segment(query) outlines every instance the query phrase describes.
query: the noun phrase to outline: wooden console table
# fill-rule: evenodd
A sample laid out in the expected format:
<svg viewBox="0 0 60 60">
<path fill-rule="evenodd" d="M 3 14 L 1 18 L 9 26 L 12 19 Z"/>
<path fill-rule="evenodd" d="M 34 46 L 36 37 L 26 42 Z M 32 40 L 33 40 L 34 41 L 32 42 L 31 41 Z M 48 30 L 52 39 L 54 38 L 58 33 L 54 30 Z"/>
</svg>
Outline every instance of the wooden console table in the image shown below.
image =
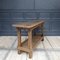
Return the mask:
<svg viewBox="0 0 60 60">
<path fill-rule="evenodd" d="M 32 56 L 32 53 L 33 49 L 35 46 L 39 41 L 43 41 L 44 39 L 43 33 L 43 29 L 44 21 L 35 21 L 33 22 L 21 22 L 17 24 L 12 25 L 15 27 L 16 27 L 17 31 L 18 39 L 18 45 L 17 50 L 18 48 L 18 54 L 22 53 L 20 52 L 23 51 L 30 53 L 29 54 L 29 58 L 33 57 Z M 28 32 L 28 39 L 25 41 L 21 43 L 21 29 L 26 29 Z M 42 33 L 40 36 L 40 34 L 36 34 L 35 36 L 32 35 L 32 31 L 37 28 L 41 28 L 40 29 Z"/>
</svg>

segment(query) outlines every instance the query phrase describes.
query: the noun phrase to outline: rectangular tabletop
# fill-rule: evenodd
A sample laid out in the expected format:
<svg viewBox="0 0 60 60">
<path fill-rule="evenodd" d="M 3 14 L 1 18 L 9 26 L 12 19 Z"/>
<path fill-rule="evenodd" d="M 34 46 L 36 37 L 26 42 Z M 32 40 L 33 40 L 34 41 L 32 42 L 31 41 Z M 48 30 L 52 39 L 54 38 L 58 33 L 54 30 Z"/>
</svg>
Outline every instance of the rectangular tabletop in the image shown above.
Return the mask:
<svg viewBox="0 0 60 60">
<path fill-rule="evenodd" d="M 43 21 L 35 21 L 31 22 L 21 22 L 17 24 L 13 24 L 14 27 L 24 28 L 28 28 L 27 29 L 36 27 L 41 24 L 45 22 Z"/>
</svg>

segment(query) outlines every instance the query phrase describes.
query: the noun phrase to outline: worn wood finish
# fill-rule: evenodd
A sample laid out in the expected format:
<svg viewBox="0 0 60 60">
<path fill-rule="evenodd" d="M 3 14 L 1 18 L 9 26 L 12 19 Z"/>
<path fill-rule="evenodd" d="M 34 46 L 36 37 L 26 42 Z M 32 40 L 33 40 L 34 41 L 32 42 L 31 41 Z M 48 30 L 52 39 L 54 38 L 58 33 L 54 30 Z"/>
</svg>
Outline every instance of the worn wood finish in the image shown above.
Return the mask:
<svg viewBox="0 0 60 60">
<path fill-rule="evenodd" d="M 40 25 L 44 23 L 44 21 L 36 21 L 32 22 L 21 22 L 13 25 L 13 26 L 22 28 L 25 29 L 23 28 L 30 29 L 28 28 L 32 29 L 35 28 Z"/>
<path fill-rule="evenodd" d="M 40 40 L 41 42 L 44 37 L 38 36 L 33 36 L 32 39 L 33 44 L 32 42 L 32 48 L 35 49 L 40 42 Z M 26 39 L 26 40 L 22 42 L 22 46 L 26 47 L 27 49 L 28 45 L 27 47 L 28 41 L 27 40 L 29 39 Z"/>
<path fill-rule="evenodd" d="M 21 29 L 17 28 L 16 27 L 18 38 L 18 47 L 17 48 L 21 46 Z M 20 54 L 20 50 L 18 48 L 18 54 Z"/>
<path fill-rule="evenodd" d="M 18 35 L 18 53 L 20 53 L 20 51 L 24 51 L 29 53 L 29 58 L 32 58 L 32 55 L 33 54 L 32 51 L 33 51 L 33 48 L 36 45 L 37 41 L 40 41 L 43 40 L 44 36 L 43 36 L 43 24 L 44 24 L 44 21 L 34 21 L 34 22 L 23 22 L 24 23 L 14 24 L 13 26 L 15 26 L 17 30 L 17 35 Z M 28 32 L 28 39 L 24 43 L 21 43 L 21 29 L 27 29 Z M 39 27 L 41 30 L 42 31 L 42 36 L 41 35 L 32 36 L 32 32 L 35 28 Z M 28 42 L 26 42 L 28 40 Z M 34 42 L 36 42 L 34 43 Z M 28 43 L 26 44 L 26 43 Z M 26 45 L 26 47 L 25 46 Z M 25 45 L 24 44 L 25 44 Z M 28 44 L 28 45 L 27 44 Z"/>
<path fill-rule="evenodd" d="M 32 55 L 32 30 L 30 28 L 28 31 L 28 48 L 30 49 L 29 56 L 31 59 Z"/>
</svg>

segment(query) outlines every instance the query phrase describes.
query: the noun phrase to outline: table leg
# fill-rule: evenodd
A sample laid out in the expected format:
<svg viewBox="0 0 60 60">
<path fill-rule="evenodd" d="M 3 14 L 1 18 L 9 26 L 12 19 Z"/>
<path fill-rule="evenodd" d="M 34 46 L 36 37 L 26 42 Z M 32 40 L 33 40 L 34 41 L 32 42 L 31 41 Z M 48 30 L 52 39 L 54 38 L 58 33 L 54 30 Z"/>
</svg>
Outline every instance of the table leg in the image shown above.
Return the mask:
<svg viewBox="0 0 60 60">
<path fill-rule="evenodd" d="M 43 37 L 42 41 L 44 41 L 44 28 L 42 23 L 41 30 L 42 34 L 40 35 Z"/>
<path fill-rule="evenodd" d="M 32 58 L 32 31 L 30 30 L 28 30 L 28 47 L 30 51 L 29 54 L 29 58 Z"/>
<path fill-rule="evenodd" d="M 15 29 L 17 29 L 18 41 L 18 47 L 17 46 L 18 52 L 19 55 L 20 53 L 21 52 L 18 48 L 22 45 L 21 44 L 21 29 L 17 28 Z"/>
</svg>

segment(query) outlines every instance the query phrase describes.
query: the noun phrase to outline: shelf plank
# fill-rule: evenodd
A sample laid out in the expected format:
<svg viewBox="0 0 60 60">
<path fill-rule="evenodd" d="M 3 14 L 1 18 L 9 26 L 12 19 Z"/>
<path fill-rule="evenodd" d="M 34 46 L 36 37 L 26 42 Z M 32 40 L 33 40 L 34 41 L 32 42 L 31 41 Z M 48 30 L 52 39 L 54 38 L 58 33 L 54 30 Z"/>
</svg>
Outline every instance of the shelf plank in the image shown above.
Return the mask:
<svg viewBox="0 0 60 60">
<path fill-rule="evenodd" d="M 33 36 L 32 41 L 32 45 L 34 49 L 40 42 L 41 40 L 42 42 L 43 37 L 39 36 Z M 22 46 L 27 47 L 29 46 L 27 46 L 28 40 L 27 38 L 23 43 L 22 41 Z"/>
</svg>

